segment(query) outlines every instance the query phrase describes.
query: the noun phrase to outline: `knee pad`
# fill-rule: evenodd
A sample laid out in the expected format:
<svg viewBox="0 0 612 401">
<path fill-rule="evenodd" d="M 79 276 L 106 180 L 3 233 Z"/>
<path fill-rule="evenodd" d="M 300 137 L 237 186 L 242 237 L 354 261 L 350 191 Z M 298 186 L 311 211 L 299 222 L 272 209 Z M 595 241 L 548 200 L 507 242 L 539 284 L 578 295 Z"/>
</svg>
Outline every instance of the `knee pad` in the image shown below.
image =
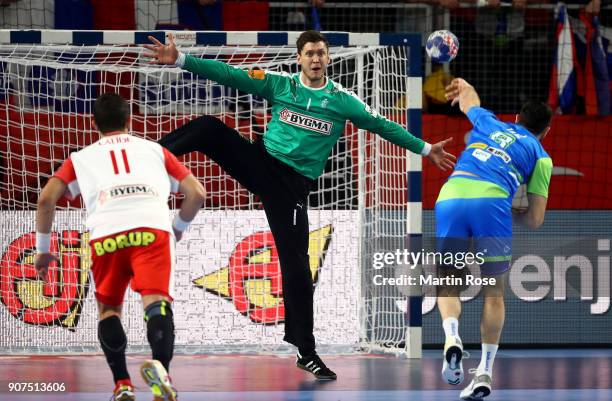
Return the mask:
<svg viewBox="0 0 612 401">
<path fill-rule="evenodd" d="M 164 300 L 154 302 L 147 307 L 144 312 L 144 317 L 145 321 L 149 321 L 153 317 L 158 316 L 167 317 L 171 319 L 173 318 L 173 312 L 171 308 L 171 302 Z"/>
</svg>

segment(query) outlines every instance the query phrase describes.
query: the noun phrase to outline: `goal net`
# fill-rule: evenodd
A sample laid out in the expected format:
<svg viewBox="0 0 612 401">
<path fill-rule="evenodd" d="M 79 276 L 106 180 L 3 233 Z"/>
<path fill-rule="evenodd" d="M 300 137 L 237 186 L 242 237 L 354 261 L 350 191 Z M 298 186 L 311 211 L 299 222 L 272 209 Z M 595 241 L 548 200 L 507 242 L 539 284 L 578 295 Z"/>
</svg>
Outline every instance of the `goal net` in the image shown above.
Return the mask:
<svg viewBox="0 0 612 401">
<path fill-rule="evenodd" d="M 96 97 L 105 92 L 118 92 L 129 101 L 132 113 L 131 134 L 155 141 L 195 117 L 205 114 L 216 115 L 251 140 L 259 140 L 271 115 L 265 100 L 222 86 L 177 68 L 149 65 L 139 44 L 146 41 L 147 32 L 0 31 L 0 178 L 0 252 L 0 353 L 49 353 L 98 351 L 97 316 L 82 202 L 61 200 L 53 228 L 52 251 L 60 256 L 60 262 L 51 266 L 48 283 L 37 279 L 33 265 L 35 238 L 35 211 L 39 191 L 70 153 L 98 140 L 92 125 L 91 108 Z M 321 351 L 343 352 L 382 349 L 404 352 L 406 341 L 420 341 L 420 327 L 411 328 L 410 320 L 420 320 L 420 298 L 418 316 L 407 316 L 410 294 L 406 288 L 374 284 L 373 276 L 394 277 L 396 266 L 373 269 L 373 253 L 405 246 L 407 235 L 420 233 L 420 156 L 408 155 L 406 151 L 348 123 L 344 134 L 333 150 L 323 175 L 319 178 L 309 198 L 309 259 L 315 285 L 315 336 Z M 177 266 L 174 273 L 176 342 L 179 352 L 280 352 L 292 350 L 282 341 L 284 309 L 277 253 L 259 198 L 249 193 L 204 155 L 192 153 L 181 158 L 207 189 L 207 202 L 177 247 Z M 378 35 L 331 34 L 331 61 L 328 76 L 356 94 L 378 112 L 420 134 L 420 38 L 389 35 L 399 46 L 386 46 Z M 267 34 L 175 32 L 181 51 L 200 57 L 220 60 L 237 67 L 296 72 L 294 33 Z M 128 289 L 123 318 L 131 352 L 148 349 L 139 296 Z M 416 43 L 417 51 L 410 51 L 409 43 Z M 164 32 L 153 33 L 163 41 Z M 407 176 L 415 182 L 407 186 Z"/>
</svg>

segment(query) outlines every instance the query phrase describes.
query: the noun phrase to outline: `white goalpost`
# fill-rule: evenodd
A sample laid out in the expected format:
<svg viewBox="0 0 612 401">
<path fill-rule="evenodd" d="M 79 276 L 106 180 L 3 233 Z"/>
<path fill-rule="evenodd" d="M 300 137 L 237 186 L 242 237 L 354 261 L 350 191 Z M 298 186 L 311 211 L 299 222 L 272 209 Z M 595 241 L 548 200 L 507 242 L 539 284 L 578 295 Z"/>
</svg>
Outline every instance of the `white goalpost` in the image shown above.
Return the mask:
<svg viewBox="0 0 612 401">
<path fill-rule="evenodd" d="M 89 270 L 89 258 L 82 203 L 62 201 L 56 215 L 52 250 L 60 255 L 60 263 L 51 269 L 50 283 L 37 280 L 33 266 L 36 199 L 41 187 L 69 154 L 98 139 L 91 124 L 91 107 L 96 97 L 105 92 L 118 92 L 129 101 L 132 113 L 132 134 L 154 140 L 203 113 L 217 116 L 251 140 L 260 138 L 270 117 L 267 101 L 220 85 L 174 67 L 150 65 L 142 55 L 149 34 L 164 42 L 166 32 L 88 31 L 0 31 L 0 353 L 53 353 L 98 351 L 96 310 Z M 421 298 L 418 289 L 374 284 L 373 275 L 392 277 L 400 273 L 396 265 L 374 270 L 371 258 L 375 252 L 398 250 L 418 243 L 421 233 L 421 158 L 347 122 L 345 134 L 338 142 L 309 199 L 310 240 L 309 245 L 310 268 L 315 280 L 315 335 L 320 352 L 371 352 L 388 351 L 420 358 Z M 174 303 L 177 351 L 187 353 L 214 352 L 283 352 L 294 351 L 282 341 L 284 310 L 276 249 L 258 198 L 241 187 L 207 157 L 192 152 L 182 159 L 206 187 L 208 198 L 205 206 L 177 246 L 177 267 L 174 274 L 176 298 Z M 329 32 L 331 58 L 328 76 L 352 91 L 381 114 L 401 124 L 418 137 L 421 133 L 421 43 L 419 34 L 360 34 Z M 298 32 L 173 32 L 182 51 L 200 57 L 221 60 L 237 67 L 297 72 L 295 42 Z M 132 353 L 148 348 L 139 297 L 128 289 L 123 319 Z"/>
</svg>

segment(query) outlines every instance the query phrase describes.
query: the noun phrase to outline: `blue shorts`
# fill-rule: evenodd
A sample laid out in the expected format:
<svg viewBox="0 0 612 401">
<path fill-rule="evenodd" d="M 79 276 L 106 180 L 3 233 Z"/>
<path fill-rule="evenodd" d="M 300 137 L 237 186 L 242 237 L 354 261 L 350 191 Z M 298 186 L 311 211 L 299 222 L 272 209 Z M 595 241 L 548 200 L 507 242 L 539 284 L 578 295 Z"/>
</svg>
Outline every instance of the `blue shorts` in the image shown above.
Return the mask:
<svg viewBox="0 0 612 401">
<path fill-rule="evenodd" d="M 496 198 L 461 198 L 438 200 L 435 206 L 437 250 L 441 252 L 482 252 L 482 258 L 484 262 L 481 266 L 481 273 L 491 275 L 503 273 L 510 269 L 512 240 L 512 226 L 511 199 L 499 197 Z M 445 185 L 457 185 L 452 178 Z"/>
</svg>

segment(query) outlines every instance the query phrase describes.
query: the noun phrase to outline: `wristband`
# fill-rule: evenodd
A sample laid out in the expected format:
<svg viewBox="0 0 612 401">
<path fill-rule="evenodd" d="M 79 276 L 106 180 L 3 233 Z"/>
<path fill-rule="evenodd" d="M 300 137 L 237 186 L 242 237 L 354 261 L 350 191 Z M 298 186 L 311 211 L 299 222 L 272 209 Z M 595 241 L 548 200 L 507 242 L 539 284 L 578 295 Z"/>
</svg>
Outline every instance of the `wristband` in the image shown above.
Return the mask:
<svg viewBox="0 0 612 401">
<path fill-rule="evenodd" d="M 172 224 L 173 228 L 180 232 L 181 232 L 185 231 L 191 222 L 192 221 L 186 221 L 182 220 L 179 213 L 177 213 L 174 219 Z"/>
<path fill-rule="evenodd" d="M 36 232 L 36 249 L 38 253 L 49 253 L 50 251 L 51 233 L 44 233 Z"/>
<path fill-rule="evenodd" d="M 176 61 L 175 60 L 175 65 L 178 67 L 183 68 L 185 64 L 186 55 L 184 53 L 180 52 L 179 53 L 179 54 Z"/>
<path fill-rule="evenodd" d="M 424 142 L 424 145 L 421 151 L 421 155 L 424 156 L 428 156 L 431 150 L 432 146 L 430 143 Z"/>
</svg>

